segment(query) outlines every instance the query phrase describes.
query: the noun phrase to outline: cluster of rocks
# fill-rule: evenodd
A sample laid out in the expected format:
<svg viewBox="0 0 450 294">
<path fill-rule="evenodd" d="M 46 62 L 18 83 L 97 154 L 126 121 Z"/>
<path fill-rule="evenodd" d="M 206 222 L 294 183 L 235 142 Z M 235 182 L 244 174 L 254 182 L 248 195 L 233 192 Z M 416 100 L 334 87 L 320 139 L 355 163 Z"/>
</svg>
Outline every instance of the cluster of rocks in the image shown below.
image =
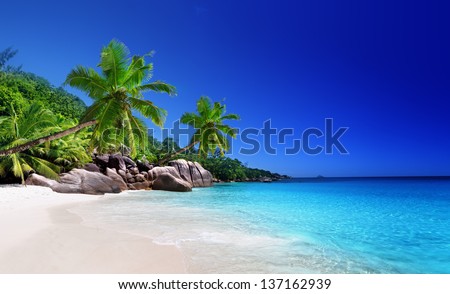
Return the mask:
<svg viewBox="0 0 450 294">
<path fill-rule="evenodd" d="M 159 167 L 155 167 L 148 162 L 139 161 L 135 162 L 128 157 L 120 154 L 114 154 L 110 155 L 96 155 L 93 159 L 93 163 L 87 165 L 82 169 L 74 169 L 68 173 L 62 174 L 59 181 L 51 180 L 36 174 L 31 174 L 27 179 L 26 185 L 37 185 L 49 187 L 53 190 L 60 193 L 74 193 L 93 194 L 118 193 L 127 190 L 146 190 L 150 189 L 183 192 L 192 191 L 192 187 L 207 187 L 213 185 L 213 178 L 210 172 L 204 169 L 199 163 L 188 161 L 181 159 L 169 162 L 169 166 Z"/>
</svg>

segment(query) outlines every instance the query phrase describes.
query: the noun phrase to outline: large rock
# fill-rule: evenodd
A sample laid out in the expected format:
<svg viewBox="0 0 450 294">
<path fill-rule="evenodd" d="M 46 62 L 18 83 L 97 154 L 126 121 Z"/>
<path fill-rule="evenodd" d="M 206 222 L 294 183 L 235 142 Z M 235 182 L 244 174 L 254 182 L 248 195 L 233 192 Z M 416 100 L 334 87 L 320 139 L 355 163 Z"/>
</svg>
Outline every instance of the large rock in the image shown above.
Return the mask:
<svg viewBox="0 0 450 294">
<path fill-rule="evenodd" d="M 47 187 L 52 189 L 58 185 L 61 185 L 57 181 L 46 178 L 37 174 L 33 173 L 34 174 L 30 174 L 26 180 L 26 185 L 31 185 Z"/>
<path fill-rule="evenodd" d="M 96 155 L 94 159 L 94 163 L 102 169 L 105 170 L 108 166 L 109 160 L 109 156 L 107 155 Z"/>
<path fill-rule="evenodd" d="M 156 180 L 160 175 L 164 173 L 168 173 L 172 175 L 177 178 L 181 178 L 178 171 L 175 167 L 171 166 L 167 166 L 163 167 L 155 167 L 149 171 L 148 172 L 148 179 L 151 180 Z"/>
<path fill-rule="evenodd" d="M 213 177 L 210 171 L 207 170 L 202 167 L 198 162 L 194 162 L 194 164 L 197 169 L 202 177 L 203 185 L 202 187 L 208 187 L 213 185 Z"/>
<path fill-rule="evenodd" d="M 100 173 L 101 172 L 99 166 L 95 165 L 97 164 L 91 163 L 87 163 L 89 164 L 84 164 L 86 165 L 82 168 L 84 169 L 91 172 L 96 172 Z"/>
<path fill-rule="evenodd" d="M 146 181 L 142 181 L 144 182 L 138 182 L 130 184 L 129 184 L 131 189 L 134 190 L 146 190 L 150 189 L 150 182 Z"/>
<path fill-rule="evenodd" d="M 92 172 L 80 169 L 74 169 L 68 173 L 60 175 L 60 182 L 52 180 L 46 178 L 36 174 L 30 175 L 27 179 L 26 184 L 31 185 L 36 185 L 48 187 L 54 191 L 60 193 L 75 193 L 99 195 L 107 193 L 117 193 L 121 192 L 121 188 L 116 183 L 113 179 L 100 173 Z"/>
<path fill-rule="evenodd" d="M 166 172 L 159 175 L 153 183 L 153 189 L 156 190 L 162 190 L 180 192 L 185 192 L 192 191 L 192 185 L 188 182 L 178 177 L 176 177 L 170 173 Z"/>
<path fill-rule="evenodd" d="M 147 172 L 153 168 L 153 165 L 149 164 L 149 162 L 147 161 L 141 161 L 139 160 L 135 163 L 137 163 L 138 170 L 142 172 L 143 171 Z"/>
<path fill-rule="evenodd" d="M 132 175 L 136 175 L 139 174 L 139 169 L 136 167 L 132 167 L 134 168 L 130 168 L 128 169 L 129 171 Z"/>
<path fill-rule="evenodd" d="M 137 174 L 135 177 L 135 180 L 138 182 L 143 182 L 147 180 L 146 176 L 141 174 Z"/>
<path fill-rule="evenodd" d="M 145 177 L 145 179 L 148 179 L 148 173 L 144 171 L 143 171 L 139 173 Z"/>
<path fill-rule="evenodd" d="M 113 169 L 107 168 L 106 171 L 106 175 L 114 181 L 117 186 L 122 190 L 120 191 L 124 191 L 128 189 L 127 185 L 121 176 Z"/>
<path fill-rule="evenodd" d="M 187 161 L 182 159 L 178 159 L 180 160 L 176 160 L 169 162 L 169 166 L 176 168 L 179 174 L 182 179 L 191 183 L 192 185 L 192 177 L 190 169 L 190 167 Z"/>
<path fill-rule="evenodd" d="M 177 159 L 179 160 L 170 161 L 169 166 L 176 168 L 181 178 L 191 183 L 193 187 L 210 187 L 213 183 L 213 178 L 211 173 L 203 168 L 198 162 L 187 161 L 183 159 Z"/>
<path fill-rule="evenodd" d="M 113 154 L 109 156 L 109 158 L 108 167 L 113 169 L 120 170 L 126 170 L 126 165 L 122 155 L 117 153 L 118 154 Z"/>
<path fill-rule="evenodd" d="M 189 161 L 188 163 L 190 170 L 191 174 L 191 178 L 192 184 L 194 187 L 202 187 L 203 185 L 203 181 L 202 176 L 200 172 L 197 168 L 193 162 Z"/>
<path fill-rule="evenodd" d="M 126 156 L 123 156 L 123 159 L 127 167 L 135 167 L 137 166 L 135 162 L 130 158 Z"/>
<path fill-rule="evenodd" d="M 124 181 L 127 181 L 127 176 L 126 172 L 122 170 L 118 170 L 117 173 L 121 176 Z"/>
<path fill-rule="evenodd" d="M 130 159 L 119 154 L 101 155 L 95 156 L 94 161 L 98 166 L 92 164 L 86 167 L 92 171 L 75 169 L 68 173 L 61 175 L 60 182 L 50 180 L 38 175 L 31 175 L 28 177 L 27 184 L 44 186 L 52 188 L 54 191 L 62 193 L 75 193 L 94 194 L 115 193 L 130 189 L 148 189 L 153 183 L 156 190 L 181 191 L 191 191 L 193 187 L 205 187 L 213 185 L 213 179 L 211 173 L 204 169 L 199 163 L 183 160 L 175 160 L 170 162 L 169 166 L 161 167 L 153 167 L 146 162 L 139 162 L 135 163 Z M 131 167 L 134 163 L 135 167 Z"/>
</svg>

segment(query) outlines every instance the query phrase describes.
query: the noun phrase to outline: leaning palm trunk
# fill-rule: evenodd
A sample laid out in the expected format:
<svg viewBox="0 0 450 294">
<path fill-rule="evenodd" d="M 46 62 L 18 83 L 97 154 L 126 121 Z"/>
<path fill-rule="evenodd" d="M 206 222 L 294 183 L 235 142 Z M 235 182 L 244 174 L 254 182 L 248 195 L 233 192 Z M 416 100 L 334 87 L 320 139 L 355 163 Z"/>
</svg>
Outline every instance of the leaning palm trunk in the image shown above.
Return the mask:
<svg viewBox="0 0 450 294">
<path fill-rule="evenodd" d="M 187 146 L 181 149 L 174 153 L 170 154 L 159 161 L 158 164 L 161 165 L 163 164 L 172 158 L 190 149 L 196 145 L 200 141 L 197 141 L 193 142 Z"/>
<path fill-rule="evenodd" d="M 38 145 L 61 138 L 76 132 L 82 129 L 93 125 L 97 123 L 96 119 L 91 121 L 85 122 L 80 124 L 76 126 L 60 132 L 47 136 L 37 139 L 15 147 L 5 150 L 0 150 L 0 156 L 5 156 L 19 152 L 22 152 L 31 148 Z"/>
</svg>

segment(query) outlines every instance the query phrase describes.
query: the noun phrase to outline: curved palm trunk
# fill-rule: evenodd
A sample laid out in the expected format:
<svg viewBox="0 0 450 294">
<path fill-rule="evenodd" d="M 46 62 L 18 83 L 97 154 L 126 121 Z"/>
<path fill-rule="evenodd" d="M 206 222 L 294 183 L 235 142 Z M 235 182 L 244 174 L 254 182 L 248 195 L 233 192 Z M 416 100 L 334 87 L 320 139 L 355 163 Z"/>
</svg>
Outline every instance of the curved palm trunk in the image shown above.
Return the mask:
<svg viewBox="0 0 450 294">
<path fill-rule="evenodd" d="M 93 125 L 97 123 L 97 121 L 96 120 L 92 120 L 84 123 L 82 123 L 76 126 L 60 132 L 47 136 L 37 139 L 15 147 L 5 150 L 0 150 L 0 156 L 4 156 L 19 152 L 22 152 L 29 149 L 33 147 L 44 143 L 50 141 L 61 138 L 76 132 L 82 129 Z"/>
<path fill-rule="evenodd" d="M 172 154 L 170 154 L 164 158 L 159 161 L 158 164 L 160 165 L 166 162 L 177 155 L 182 153 L 190 149 L 196 145 L 200 141 L 197 141 L 193 142 L 187 146 L 183 148 Z"/>
</svg>

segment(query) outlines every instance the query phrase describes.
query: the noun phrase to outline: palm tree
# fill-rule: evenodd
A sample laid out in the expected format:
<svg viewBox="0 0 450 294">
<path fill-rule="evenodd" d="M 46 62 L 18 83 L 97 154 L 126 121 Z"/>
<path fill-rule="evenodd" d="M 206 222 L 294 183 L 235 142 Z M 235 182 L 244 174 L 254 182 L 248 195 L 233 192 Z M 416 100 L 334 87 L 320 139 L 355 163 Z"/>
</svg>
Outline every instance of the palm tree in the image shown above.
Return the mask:
<svg viewBox="0 0 450 294">
<path fill-rule="evenodd" d="M 54 114 L 37 103 L 33 103 L 19 116 L 11 105 L 10 110 L 10 115 L 0 117 L 0 149 L 10 149 L 18 146 L 22 146 L 39 135 L 51 133 L 56 130 L 55 119 Z M 6 155 L 0 159 L 0 176 L 6 176 L 11 172 L 15 177 L 20 178 L 23 184 L 25 179 L 25 174 L 35 171 L 49 178 L 56 179 L 58 178 L 59 167 L 54 164 L 43 159 L 35 156 L 31 153 L 19 152 Z"/>
<path fill-rule="evenodd" d="M 197 113 L 184 113 L 180 119 L 183 124 L 189 125 L 196 129 L 195 133 L 192 137 L 189 145 L 181 149 L 175 153 L 163 159 L 159 162 L 161 164 L 173 157 L 190 149 L 199 143 L 198 154 L 201 156 L 206 157 L 208 153 L 214 153 L 217 149 L 223 157 L 225 151 L 229 150 L 229 146 L 228 137 L 235 138 L 237 133 L 237 130 L 223 123 L 224 120 L 238 120 L 241 118 L 236 114 L 229 114 L 225 115 L 227 107 L 219 102 L 212 103 L 209 97 L 203 96 L 197 101 Z"/>
<path fill-rule="evenodd" d="M 99 152 L 109 150 L 111 141 L 111 129 L 117 130 L 112 141 L 123 136 L 124 144 L 132 148 L 131 157 L 135 156 L 139 145 L 143 146 L 146 135 L 144 123 L 132 114 L 135 109 L 146 118 L 150 118 L 155 125 L 162 126 L 165 120 L 166 111 L 158 107 L 148 100 L 144 100 L 143 92 L 149 91 L 164 92 L 170 95 L 175 94 L 175 87 L 160 81 L 148 82 L 152 75 L 153 65 L 145 62 L 145 57 L 151 56 L 152 52 L 142 56 L 134 56 L 129 58 L 129 50 L 123 43 L 113 40 L 102 49 L 99 66 L 101 70 L 101 74 L 91 68 L 78 66 L 69 73 L 64 83 L 86 92 L 94 101 L 87 111 L 81 122 L 86 122 L 94 119 L 98 122 L 94 126 L 91 144 L 92 148 L 96 147 Z M 105 136 L 106 131 L 109 135 Z"/>
<path fill-rule="evenodd" d="M 24 143 L 12 146 L 8 145 L 4 146 L 0 146 L 0 157 L 7 156 L 19 152 L 23 152 L 41 144 L 45 143 L 62 138 L 75 133 L 83 129 L 96 124 L 96 120 L 91 120 L 93 121 L 88 121 L 77 125 L 66 130 L 59 131 L 55 133 L 29 141 L 25 140 Z M 5 147 L 7 149 L 1 149 Z"/>
<path fill-rule="evenodd" d="M 79 167 L 92 160 L 90 155 L 86 150 L 89 144 L 90 136 L 92 134 L 85 129 L 66 136 L 58 140 L 49 141 L 29 150 L 31 154 L 48 160 L 56 164 L 62 168 L 63 172 L 72 168 Z M 79 124 L 75 120 L 68 119 L 61 115 L 56 115 L 55 121 L 59 129 L 69 129 Z"/>
</svg>

